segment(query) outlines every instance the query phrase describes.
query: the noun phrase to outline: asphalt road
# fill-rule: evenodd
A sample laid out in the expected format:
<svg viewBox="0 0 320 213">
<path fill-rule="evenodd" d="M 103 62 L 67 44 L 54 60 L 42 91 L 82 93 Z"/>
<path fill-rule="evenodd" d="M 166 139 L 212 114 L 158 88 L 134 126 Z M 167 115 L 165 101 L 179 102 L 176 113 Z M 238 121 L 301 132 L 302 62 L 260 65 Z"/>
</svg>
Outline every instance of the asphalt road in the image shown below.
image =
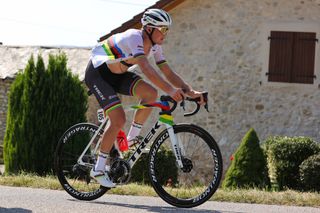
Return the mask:
<svg viewBox="0 0 320 213">
<path fill-rule="evenodd" d="M 30 213 L 32 212 L 47 213 L 59 212 L 63 213 L 70 212 L 75 212 L 79 213 L 84 212 L 92 212 L 99 213 L 103 212 L 118 213 L 133 213 L 154 212 L 159 213 L 178 212 L 192 212 L 205 213 L 209 212 L 218 213 L 234 213 L 247 212 L 262 213 L 266 212 L 279 213 L 296 213 L 320 213 L 320 208 L 303 207 L 285 206 L 267 205 L 245 204 L 209 201 L 198 207 L 191 209 L 181 209 L 170 206 L 159 198 L 152 197 L 132 196 L 109 195 L 107 194 L 94 201 L 78 201 L 63 191 L 27 188 L 21 187 L 14 187 L 0 186 L 0 213 Z"/>
</svg>

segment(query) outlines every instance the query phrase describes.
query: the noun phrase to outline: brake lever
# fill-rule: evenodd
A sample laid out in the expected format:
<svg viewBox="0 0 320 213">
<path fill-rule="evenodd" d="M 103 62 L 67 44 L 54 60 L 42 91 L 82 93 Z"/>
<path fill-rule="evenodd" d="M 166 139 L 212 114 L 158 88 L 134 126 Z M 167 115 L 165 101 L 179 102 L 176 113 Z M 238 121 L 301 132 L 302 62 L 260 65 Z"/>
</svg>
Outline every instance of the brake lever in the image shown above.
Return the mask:
<svg viewBox="0 0 320 213">
<path fill-rule="evenodd" d="M 205 103 L 204 108 L 205 108 L 207 112 L 209 112 L 208 101 L 208 92 L 206 92 L 202 94 L 203 96 L 203 98 Z"/>
<path fill-rule="evenodd" d="M 185 100 L 183 99 L 180 104 L 180 108 L 181 106 L 185 112 Z"/>
</svg>

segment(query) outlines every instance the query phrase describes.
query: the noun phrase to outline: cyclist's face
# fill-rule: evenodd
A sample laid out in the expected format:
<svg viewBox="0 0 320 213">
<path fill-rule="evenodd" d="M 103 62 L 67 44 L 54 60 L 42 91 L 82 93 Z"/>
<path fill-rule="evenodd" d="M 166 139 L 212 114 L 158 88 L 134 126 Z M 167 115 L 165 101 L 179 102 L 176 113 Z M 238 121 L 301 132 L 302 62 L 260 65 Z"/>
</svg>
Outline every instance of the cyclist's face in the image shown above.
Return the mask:
<svg viewBox="0 0 320 213">
<path fill-rule="evenodd" d="M 155 43 L 161 45 L 163 42 L 167 34 L 168 30 L 168 28 L 166 27 L 153 27 L 154 31 L 152 35 L 152 38 Z"/>
</svg>

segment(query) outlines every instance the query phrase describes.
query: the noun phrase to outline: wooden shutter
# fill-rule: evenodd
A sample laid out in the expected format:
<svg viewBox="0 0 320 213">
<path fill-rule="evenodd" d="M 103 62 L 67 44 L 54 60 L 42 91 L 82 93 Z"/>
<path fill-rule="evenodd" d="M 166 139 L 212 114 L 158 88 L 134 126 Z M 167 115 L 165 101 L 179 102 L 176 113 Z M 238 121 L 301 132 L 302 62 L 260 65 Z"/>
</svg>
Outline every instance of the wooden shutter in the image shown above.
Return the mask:
<svg viewBox="0 0 320 213">
<path fill-rule="evenodd" d="M 268 81 L 279 82 L 290 82 L 291 77 L 292 61 L 292 53 L 293 37 L 293 33 L 289 32 L 271 31 L 271 36 L 269 37 L 270 41 L 269 66 L 269 69 L 267 74 L 268 76 Z"/>
<path fill-rule="evenodd" d="M 314 79 L 315 55 L 316 33 L 295 33 L 294 36 L 293 60 L 292 63 L 293 63 L 292 70 L 292 82 L 297 83 L 304 83 L 313 84 Z"/>
</svg>

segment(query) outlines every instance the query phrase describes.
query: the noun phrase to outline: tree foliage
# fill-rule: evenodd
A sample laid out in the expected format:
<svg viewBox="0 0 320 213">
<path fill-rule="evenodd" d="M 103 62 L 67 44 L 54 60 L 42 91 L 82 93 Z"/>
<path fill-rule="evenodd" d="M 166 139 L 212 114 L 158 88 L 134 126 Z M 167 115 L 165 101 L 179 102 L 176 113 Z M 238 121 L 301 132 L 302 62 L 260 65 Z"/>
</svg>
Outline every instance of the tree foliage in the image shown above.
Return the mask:
<svg viewBox="0 0 320 213">
<path fill-rule="evenodd" d="M 267 171 L 266 163 L 266 159 L 262 149 L 259 144 L 259 140 L 257 135 L 255 131 L 251 128 L 246 134 L 241 143 L 239 147 L 236 151 L 233 157 L 231 164 L 226 173 L 225 178 L 222 184 L 223 188 L 229 188 L 258 187 L 264 187 L 269 186 L 269 181 Z"/>
<path fill-rule="evenodd" d="M 60 137 L 69 126 L 76 123 L 86 121 L 85 115 L 87 108 L 87 95 L 80 81 L 77 76 L 73 76 L 71 72 L 67 67 L 67 56 L 63 53 L 56 55 L 50 55 L 47 69 L 44 64 L 43 59 L 39 54 L 36 64 L 32 55 L 24 71 L 20 71 L 10 88 L 7 118 L 7 124 L 4 142 L 4 159 L 6 168 L 6 172 L 15 173 L 20 171 L 33 172 L 42 175 L 52 172 L 53 168 L 53 159 L 56 145 Z"/>
</svg>

